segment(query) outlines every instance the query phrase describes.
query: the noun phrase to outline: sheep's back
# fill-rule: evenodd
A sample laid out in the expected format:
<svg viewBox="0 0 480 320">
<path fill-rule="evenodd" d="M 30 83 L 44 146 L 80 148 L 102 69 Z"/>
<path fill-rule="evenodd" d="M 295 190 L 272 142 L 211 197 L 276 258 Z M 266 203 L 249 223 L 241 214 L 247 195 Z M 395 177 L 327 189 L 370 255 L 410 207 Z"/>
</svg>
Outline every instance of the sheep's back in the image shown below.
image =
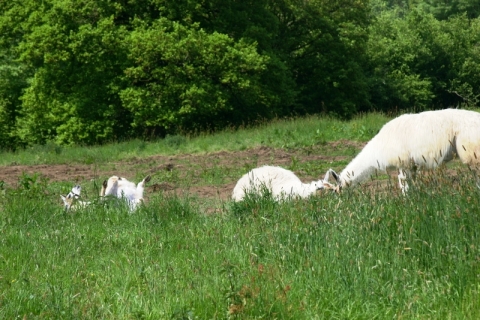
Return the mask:
<svg viewBox="0 0 480 320">
<path fill-rule="evenodd" d="M 472 115 L 464 110 L 447 109 L 439 111 L 429 111 L 416 114 L 406 114 L 396 118 L 386 124 L 372 140 L 372 144 L 377 160 L 381 163 L 384 168 L 389 167 L 407 167 L 413 164 L 420 167 L 430 168 L 434 168 L 440 163 L 451 160 L 455 151 L 455 140 L 462 127 L 463 119 Z"/>
<path fill-rule="evenodd" d="M 274 197 L 278 197 L 283 193 L 287 193 L 294 192 L 302 186 L 301 180 L 292 172 L 283 168 L 274 166 L 264 166 L 262 167 L 253 169 L 241 177 L 234 188 L 232 195 L 232 198 L 237 201 L 242 200 L 245 195 L 245 192 L 249 192 L 260 193 L 265 187 L 271 192 Z"/>
</svg>

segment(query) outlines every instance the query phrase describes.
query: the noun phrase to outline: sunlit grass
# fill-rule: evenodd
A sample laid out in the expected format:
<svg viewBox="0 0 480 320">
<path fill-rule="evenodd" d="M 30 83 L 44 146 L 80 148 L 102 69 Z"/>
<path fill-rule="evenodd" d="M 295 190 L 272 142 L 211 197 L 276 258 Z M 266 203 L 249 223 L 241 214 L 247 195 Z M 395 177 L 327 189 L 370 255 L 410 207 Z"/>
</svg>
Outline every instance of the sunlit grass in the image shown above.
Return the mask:
<svg viewBox="0 0 480 320">
<path fill-rule="evenodd" d="M 395 179 L 389 180 L 383 176 L 369 188 L 345 189 L 341 195 L 325 192 L 309 199 L 277 203 L 267 196 L 252 196 L 239 203 L 218 199 L 204 199 L 182 191 L 174 195 L 161 192 L 149 194 L 147 203 L 132 215 L 125 207 L 101 203 L 71 214 L 63 211 L 58 193 L 70 191 L 72 182 L 54 182 L 35 174 L 22 174 L 15 189 L 0 183 L 0 319 L 355 319 L 479 319 L 480 314 L 480 193 L 473 171 L 453 163 L 456 173 L 453 178 L 443 165 L 436 171 L 423 173 L 411 182 L 408 196 L 402 196 Z M 263 145 L 279 148 L 299 148 L 306 153 L 315 152 L 325 143 L 343 139 L 366 141 L 388 120 L 378 113 L 345 122 L 313 117 L 295 120 L 283 120 L 248 129 L 194 137 L 171 137 L 155 142 L 133 141 L 92 148 L 66 147 L 60 150 L 51 145 L 36 148 L 41 163 L 84 162 L 90 157 L 95 162 L 118 154 L 120 158 L 145 157 L 149 155 L 237 150 Z M 192 185 L 222 185 L 228 177 L 237 177 L 256 163 L 252 161 L 236 168 L 226 167 L 218 163 L 192 163 L 179 170 L 155 172 L 155 180 L 186 188 Z M 324 172 L 325 166 L 342 167 L 341 163 L 325 164 L 292 160 L 288 167 L 314 176 Z M 82 183 L 82 195 L 88 200 L 96 200 L 100 180 Z M 351 157 L 357 149 L 339 148 L 331 151 Z"/>
<path fill-rule="evenodd" d="M 251 197 L 242 203 L 221 202 L 215 215 L 205 214 L 202 200 L 194 197 L 157 195 L 134 215 L 123 208 L 109 206 L 93 207 L 81 212 L 65 214 L 54 200 L 44 196 L 40 189 L 31 192 L 10 190 L 1 198 L 0 225 L 1 239 L 0 318 L 69 318 L 224 319 L 233 318 L 330 319 L 386 318 L 473 319 L 480 315 L 478 302 L 480 286 L 480 216 L 478 212 L 480 193 L 467 169 L 459 170 L 454 185 L 431 183 L 447 178 L 441 170 L 437 176 L 422 178 L 413 183 L 408 197 L 395 194 L 350 190 L 339 196 L 331 193 L 305 200 L 277 203 L 266 197 Z"/>
<path fill-rule="evenodd" d="M 78 163 L 87 164 L 101 164 L 106 162 L 123 160 L 160 154 L 169 155 L 184 153 L 201 153 L 221 151 L 238 151 L 264 145 L 276 148 L 292 148 L 307 147 L 341 139 L 352 139 L 362 141 L 368 141 L 389 119 L 381 114 L 373 113 L 358 117 L 350 121 L 341 121 L 336 119 L 316 116 L 294 119 L 278 120 L 253 127 L 237 130 L 229 129 L 213 134 L 200 134 L 196 136 L 168 136 L 164 139 L 153 141 L 134 140 L 90 147 L 80 146 L 59 146 L 51 143 L 41 146 L 28 147 L 24 150 L 20 150 L 14 153 L 4 151 L 0 155 L 0 165 L 17 165 Z"/>
</svg>

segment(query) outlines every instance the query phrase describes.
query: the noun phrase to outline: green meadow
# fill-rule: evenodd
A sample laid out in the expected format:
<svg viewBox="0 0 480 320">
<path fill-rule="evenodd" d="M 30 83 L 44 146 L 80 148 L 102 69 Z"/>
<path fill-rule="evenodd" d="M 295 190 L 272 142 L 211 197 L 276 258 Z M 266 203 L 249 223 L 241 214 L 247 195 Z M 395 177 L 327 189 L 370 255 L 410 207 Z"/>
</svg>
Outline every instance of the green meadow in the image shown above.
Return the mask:
<svg viewBox="0 0 480 320">
<path fill-rule="evenodd" d="M 480 319 L 480 192 L 475 171 L 455 161 L 425 174 L 412 181 L 408 196 L 402 196 L 395 179 L 383 174 L 364 185 L 338 194 L 323 191 L 310 199 L 275 202 L 268 196 L 249 195 L 244 202 L 235 203 L 228 199 L 204 198 L 188 192 L 178 193 L 156 192 L 148 195 L 148 200 L 136 213 L 129 213 L 125 205 L 98 201 L 93 197 L 102 181 L 79 181 L 93 205 L 75 212 L 64 212 L 58 194 L 68 192 L 75 182 L 51 181 L 37 174 L 21 174 L 16 184 L 7 183 L 0 178 L 0 319 Z M 345 158 L 334 163 L 303 161 L 293 158 L 287 168 L 314 176 L 323 175 L 330 166 L 340 171 L 359 150 L 344 143 L 333 149 L 332 143 L 350 140 L 360 145 L 372 138 L 390 117 L 372 112 L 347 122 L 325 117 L 282 119 L 236 130 L 190 136 L 170 136 L 158 141 L 133 140 L 94 147 L 43 145 L 16 152 L 0 154 L 0 166 L 52 164 L 93 164 L 101 171 L 113 161 L 120 162 L 160 155 L 207 154 L 223 151 L 234 152 L 263 146 L 306 154 L 318 153 Z M 238 178 L 254 165 L 253 161 L 241 167 L 229 168 L 220 164 L 208 167 L 194 181 L 201 185 L 221 186 Z M 174 181 L 181 185 L 192 185 L 191 174 L 175 174 L 163 171 L 151 174 L 153 182 Z M 143 177 L 149 162 L 130 168 L 129 176 Z M 184 167 L 187 172 L 200 164 L 192 163 Z"/>
</svg>

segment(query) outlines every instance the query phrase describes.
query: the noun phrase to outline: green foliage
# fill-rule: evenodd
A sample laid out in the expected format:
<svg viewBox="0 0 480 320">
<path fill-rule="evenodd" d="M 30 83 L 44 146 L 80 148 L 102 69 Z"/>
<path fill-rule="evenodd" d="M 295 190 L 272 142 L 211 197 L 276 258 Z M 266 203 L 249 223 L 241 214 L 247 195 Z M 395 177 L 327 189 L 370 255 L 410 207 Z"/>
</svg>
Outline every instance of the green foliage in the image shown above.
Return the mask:
<svg viewBox="0 0 480 320">
<path fill-rule="evenodd" d="M 41 176 L 37 173 L 31 175 L 27 173 L 23 172 L 19 178 L 18 184 L 18 188 L 13 193 L 19 193 L 23 196 L 30 198 L 40 198 L 45 196 L 48 183 L 48 178 Z"/>
<path fill-rule="evenodd" d="M 10 53 L 4 52 L 0 49 L 0 149 L 6 150 L 10 149 L 14 150 L 19 146 L 19 142 L 15 134 L 16 126 L 16 121 L 19 110 L 21 106 L 20 98 L 23 89 L 27 86 L 26 77 L 28 73 L 27 68 L 23 65 L 15 61 Z"/>
<path fill-rule="evenodd" d="M 470 21 L 464 16 L 455 17 L 445 21 L 438 21 L 431 15 L 419 10 L 412 10 L 404 17 L 398 16 L 396 10 L 389 10 L 378 15 L 375 23 L 371 25 L 368 52 L 371 60 L 373 76 L 371 80 L 372 92 L 372 102 L 379 109 L 387 110 L 391 108 L 423 110 L 433 108 L 446 108 L 454 105 L 465 104 L 472 106 L 477 105 L 478 88 L 477 84 L 479 80 L 478 76 L 466 70 L 467 65 L 474 73 L 478 68 L 476 45 L 480 41 L 478 29 L 478 21 Z"/>
<path fill-rule="evenodd" d="M 271 94 L 273 99 L 272 103 L 282 108 L 279 116 L 294 112 L 299 114 L 325 112 L 345 116 L 351 116 L 358 110 L 368 107 L 368 88 L 364 83 L 364 71 L 365 47 L 367 36 L 366 30 L 369 21 L 367 1 L 325 1 L 321 0 L 302 2 L 287 0 L 265 1 L 246 1 L 219 0 L 205 2 L 183 1 L 165 1 L 165 15 L 171 19 L 187 23 L 198 22 L 201 27 L 211 32 L 215 31 L 231 35 L 236 39 L 249 39 L 257 43 L 260 51 L 270 57 L 266 73 L 262 77 L 266 85 L 264 90 Z"/>
<path fill-rule="evenodd" d="M 425 0 L 418 4 L 421 8 L 433 14 L 437 18 L 441 20 L 445 20 L 455 15 L 459 15 L 466 14 L 470 18 L 476 18 L 480 17 L 480 3 L 475 0 L 452 0 L 448 1 L 440 0 Z"/>
<path fill-rule="evenodd" d="M 359 107 L 368 105 L 362 65 L 366 36 L 367 13 L 365 1 L 316 1 L 301 4 L 287 0 L 267 1 L 215 1 L 206 3 L 194 1 L 134 1 L 126 3 L 105 1 L 90 1 L 82 2 L 50 0 L 39 3 L 34 1 L 13 1 L 1 4 L 3 15 L 0 21 L 0 47 L 11 55 L 8 64 L 18 63 L 29 72 L 20 74 L 15 88 L 3 87 L 0 92 L 11 95 L 13 89 L 15 95 L 1 111 L 8 114 L 2 140 L 11 139 L 10 144 L 42 144 L 52 140 L 60 144 L 93 144 L 136 136 L 148 137 L 178 132 L 221 128 L 279 116 L 327 111 L 335 114 L 352 115 Z"/>
<path fill-rule="evenodd" d="M 289 62 L 289 68 L 294 72 L 299 93 L 299 102 L 301 110 L 308 113 L 317 113 L 321 112 L 345 117 L 352 117 L 358 111 L 367 110 L 370 104 L 368 88 L 366 84 L 366 42 L 368 37 L 367 30 L 369 22 L 367 1 L 326 1 L 320 0 L 309 2 L 300 8 L 294 7 L 291 17 L 292 21 L 284 21 L 287 35 L 292 38 L 288 43 L 291 47 L 285 48 L 285 54 L 292 57 Z"/>
<path fill-rule="evenodd" d="M 53 143 L 31 146 L 15 152 L 0 152 L 0 165 L 65 164 L 77 163 L 104 166 L 112 162 L 112 157 L 120 161 L 152 156 L 160 154 L 171 155 L 182 153 L 195 154 L 208 152 L 229 151 L 243 150 L 267 145 L 275 148 L 292 149 L 308 147 L 309 153 L 320 152 L 318 148 L 331 155 L 337 154 L 338 150 L 332 149 L 327 143 L 344 139 L 367 141 L 372 138 L 387 121 L 392 118 L 379 113 L 368 113 L 348 121 L 343 121 L 329 117 L 310 116 L 308 117 L 277 120 L 247 128 L 237 129 L 230 129 L 210 134 L 203 133 L 197 136 L 168 135 L 163 139 L 147 141 L 137 139 L 116 143 L 112 143 L 101 146 L 59 146 Z M 254 162 L 251 167 L 246 168 L 245 172 L 254 167 L 258 164 Z M 176 177 L 168 177 L 169 181 L 175 181 Z"/>
<path fill-rule="evenodd" d="M 402 196 L 401 191 L 389 181 L 378 181 L 379 185 L 343 190 L 342 194 L 322 193 L 309 199 L 276 202 L 266 193 L 262 196 L 249 195 L 244 202 L 199 198 L 188 193 L 172 195 L 147 189 L 147 202 L 131 215 L 126 207 L 113 204 L 98 205 L 96 185 L 100 182 L 87 179 L 81 180 L 83 200 L 94 201 L 94 206 L 72 213 L 64 213 L 58 194 L 70 190 L 72 182 L 54 182 L 37 174 L 23 173 L 16 188 L 0 183 L 0 255 L 2 270 L 0 281 L 0 318 L 74 319 L 78 318 L 127 319 L 131 318 L 166 319 L 381 319 L 385 318 L 476 319 L 480 317 L 480 291 L 478 275 L 480 268 L 480 194 L 475 173 L 463 165 L 453 173 L 443 166 L 432 172 L 426 172 L 409 182 L 409 196 Z M 87 154 L 104 162 L 114 156 L 121 159 L 130 154 L 141 157 L 149 153 L 189 153 L 200 146 L 205 151 L 234 148 L 234 139 L 241 139 L 249 149 L 273 134 L 280 140 L 269 146 L 275 147 L 290 142 L 310 153 L 321 132 L 326 140 L 353 137 L 368 139 L 388 119 L 382 114 L 368 114 L 347 122 L 329 118 L 308 117 L 303 119 L 279 120 L 269 125 L 184 139 L 175 136 L 152 143 L 146 141 L 138 151 L 138 141 L 79 150 L 69 146 L 57 150 L 53 144 L 30 149 L 28 154 L 51 155 L 58 161 L 81 158 Z M 209 175 L 200 173 L 188 156 L 181 174 L 170 172 L 154 174 L 153 180 L 174 182 L 180 186 L 192 186 L 192 176 L 198 184 L 230 185 L 249 167 L 257 165 L 253 159 L 240 168 L 229 168 L 226 163 L 213 166 Z M 317 159 L 308 164 L 292 159 L 292 168 L 309 172 L 323 165 Z M 351 149 L 341 148 L 316 153 L 352 158 Z M 224 176 L 225 181 L 212 183 L 211 176 Z M 129 174 L 139 169 L 128 162 Z M 325 165 L 336 167 L 340 161 Z M 14 155 L 21 160 L 23 156 L 19 152 Z"/>
<path fill-rule="evenodd" d="M 242 41 L 235 42 L 227 36 L 219 33 L 208 34 L 204 31 L 195 27 L 190 28 L 161 18 L 151 26 L 141 24 L 130 34 L 129 45 L 130 58 L 135 66 L 125 69 L 127 80 L 134 84 L 120 93 L 124 105 L 134 115 L 132 125 L 147 131 L 171 131 L 180 128 L 191 130 L 210 126 L 215 127 L 222 121 L 225 114 L 238 114 L 244 121 L 257 110 L 267 110 L 269 106 L 268 97 L 262 97 L 260 77 L 269 58 L 257 54 L 255 46 Z M 233 122 L 232 117 L 226 120 Z"/>
<path fill-rule="evenodd" d="M 478 106 L 480 81 L 478 0 L 439 1 L 395 0 L 337 0 L 333 1 L 253 0 L 137 0 L 131 1 L 13 0 L 0 2 L 0 148 L 14 150 L 25 146 L 45 143 L 90 145 L 135 138 L 146 139 L 190 132 L 199 132 L 247 125 L 279 117 L 312 114 L 324 114 L 349 118 L 361 111 L 379 110 L 383 111 L 418 110 L 459 106 Z"/>
<path fill-rule="evenodd" d="M 59 143 L 67 144 L 80 143 L 94 143 L 128 135 L 128 116 L 121 107 L 116 89 L 120 84 L 121 65 L 125 59 L 125 53 L 120 50 L 124 29 L 116 26 L 113 16 L 121 10 L 118 4 L 104 2 L 90 1 L 80 3 L 73 1 L 45 1 L 41 3 L 34 1 L 13 1 L 3 5 L 5 10 L 0 24 L 0 28 L 3 32 L 1 43 L 17 54 L 14 58 L 35 72 L 21 98 L 21 107 L 16 108 L 17 118 L 16 129 L 13 133 L 26 143 L 44 143 L 48 140 L 55 140 Z"/>
<path fill-rule="evenodd" d="M 452 63 L 453 75 L 449 80 L 447 87 L 448 92 L 456 95 L 459 100 L 464 104 L 470 106 L 479 106 L 480 102 L 480 49 L 478 45 L 480 42 L 480 18 L 473 20 L 466 19 L 464 15 L 449 19 L 445 24 L 445 30 L 450 36 L 441 43 L 447 48 L 447 52 L 451 53 Z"/>
<path fill-rule="evenodd" d="M 480 16 L 480 5 L 478 1 L 474 0 L 394 0 L 371 0 L 370 3 L 375 14 L 387 10 L 394 10 L 403 15 L 408 13 L 409 11 L 418 9 L 431 14 L 438 20 L 446 20 L 456 15 L 461 15 L 466 14 L 469 19 L 473 19 Z"/>
</svg>

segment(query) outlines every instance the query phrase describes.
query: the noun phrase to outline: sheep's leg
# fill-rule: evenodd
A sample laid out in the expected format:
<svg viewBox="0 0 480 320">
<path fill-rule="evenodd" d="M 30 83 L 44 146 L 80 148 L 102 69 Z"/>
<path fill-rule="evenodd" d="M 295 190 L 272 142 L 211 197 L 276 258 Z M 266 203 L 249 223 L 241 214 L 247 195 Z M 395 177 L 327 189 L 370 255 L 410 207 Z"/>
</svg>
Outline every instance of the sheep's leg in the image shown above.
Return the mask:
<svg viewBox="0 0 480 320">
<path fill-rule="evenodd" d="M 144 187 L 145 189 L 145 183 L 149 182 L 151 178 L 150 176 L 146 176 L 144 179 L 137 184 L 137 190 L 142 190 L 142 192 Z"/>
<path fill-rule="evenodd" d="M 104 180 L 102 184 L 102 189 L 101 187 L 100 196 L 102 200 L 105 197 L 106 193 L 107 186 L 108 184 L 107 180 Z"/>
<path fill-rule="evenodd" d="M 132 211 L 134 211 L 139 203 L 143 202 L 143 196 L 145 185 L 145 184 L 151 180 L 151 176 L 149 175 L 146 177 L 140 182 L 137 185 L 136 191 L 133 197 L 129 199 L 129 204 L 131 212 Z"/>
<path fill-rule="evenodd" d="M 401 189 L 403 194 L 405 195 L 408 190 L 409 187 L 407 182 L 406 180 L 408 175 L 406 170 L 401 168 L 399 168 L 399 172 L 398 177 L 399 185 Z"/>
<path fill-rule="evenodd" d="M 66 212 L 67 211 L 70 209 L 72 202 L 73 199 L 68 195 L 66 196 L 60 195 L 61 198 L 64 204 L 64 208 Z"/>
<path fill-rule="evenodd" d="M 118 193 L 118 180 L 115 180 L 110 188 L 105 190 L 105 196 L 109 196 L 112 195 L 116 197 L 117 197 L 121 196 Z"/>
<path fill-rule="evenodd" d="M 149 174 L 148 176 L 144 178 L 141 182 L 137 184 L 137 191 L 143 195 L 144 190 L 145 186 L 145 183 L 149 182 L 151 180 L 151 176 Z"/>
</svg>

